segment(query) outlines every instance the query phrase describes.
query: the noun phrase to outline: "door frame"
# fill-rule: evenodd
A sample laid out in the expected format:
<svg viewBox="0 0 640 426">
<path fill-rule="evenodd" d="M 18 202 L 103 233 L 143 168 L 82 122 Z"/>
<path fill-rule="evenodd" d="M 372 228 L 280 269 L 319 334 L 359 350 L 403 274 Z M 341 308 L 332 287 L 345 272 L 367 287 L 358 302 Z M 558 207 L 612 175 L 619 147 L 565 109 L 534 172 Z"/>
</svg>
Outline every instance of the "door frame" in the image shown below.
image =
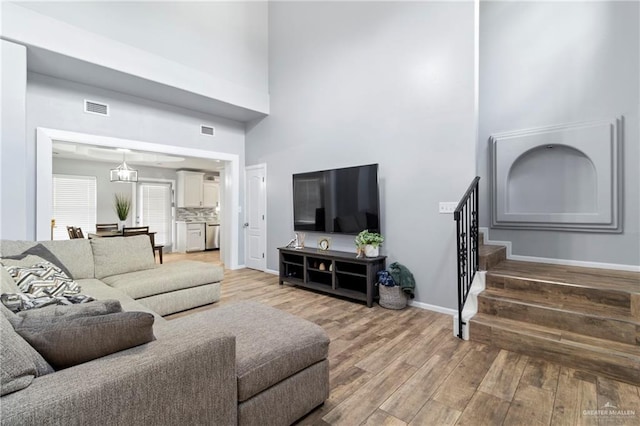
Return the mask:
<svg viewBox="0 0 640 426">
<path fill-rule="evenodd" d="M 46 128 L 36 127 L 36 240 L 50 240 L 50 222 L 52 215 L 52 164 L 53 158 L 52 149 L 53 141 L 63 141 L 89 145 L 95 145 L 116 148 L 126 148 L 174 155 L 226 161 L 224 172 L 225 192 L 225 202 L 222 207 L 225 211 L 225 223 L 221 224 L 228 241 L 229 249 L 223 252 L 223 262 L 228 269 L 239 269 L 240 247 L 239 233 L 240 225 L 240 156 L 235 154 L 147 142 Z"/>
<path fill-rule="evenodd" d="M 263 273 L 268 270 L 267 232 L 268 217 L 267 210 L 267 163 L 260 163 L 249 166 L 245 166 L 244 179 L 244 196 L 245 214 L 243 223 L 247 223 L 249 215 L 248 205 L 248 192 L 247 188 L 248 182 L 247 175 L 249 170 L 264 169 L 264 194 L 262 207 L 264 212 L 264 232 L 262 248 L 263 252 L 265 255 Z M 245 267 L 249 253 L 249 249 L 247 229 L 243 225 L 244 237 L 244 251 Z"/>
</svg>

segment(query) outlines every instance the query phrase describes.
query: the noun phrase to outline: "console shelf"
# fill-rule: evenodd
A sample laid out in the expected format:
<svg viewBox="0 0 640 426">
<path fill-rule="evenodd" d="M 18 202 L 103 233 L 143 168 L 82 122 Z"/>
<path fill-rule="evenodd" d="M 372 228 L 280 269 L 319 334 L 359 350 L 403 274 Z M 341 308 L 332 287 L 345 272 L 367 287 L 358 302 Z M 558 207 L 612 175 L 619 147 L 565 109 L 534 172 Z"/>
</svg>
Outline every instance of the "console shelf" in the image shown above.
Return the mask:
<svg viewBox="0 0 640 426">
<path fill-rule="evenodd" d="M 355 253 L 336 251 L 324 251 L 306 248 L 301 249 L 285 248 L 279 248 L 280 255 L 279 280 L 280 286 L 285 282 L 316 291 L 348 298 L 366 303 L 369 308 L 373 305 L 373 301 L 377 298 L 376 273 L 385 269 L 386 256 L 381 256 L 370 258 L 357 258 Z"/>
</svg>

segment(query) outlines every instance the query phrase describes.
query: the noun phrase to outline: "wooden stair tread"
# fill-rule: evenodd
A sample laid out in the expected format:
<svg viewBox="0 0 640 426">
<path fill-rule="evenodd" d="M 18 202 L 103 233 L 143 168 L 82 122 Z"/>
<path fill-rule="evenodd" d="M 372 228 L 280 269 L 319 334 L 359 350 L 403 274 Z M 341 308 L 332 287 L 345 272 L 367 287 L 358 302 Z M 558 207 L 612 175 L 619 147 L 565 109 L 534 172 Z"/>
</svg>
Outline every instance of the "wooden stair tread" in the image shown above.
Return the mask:
<svg viewBox="0 0 640 426">
<path fill-rule="evenodd" d="M 640 294 L 640 273 L 636 272 L 579 267 L 508 260 L 504 260 L 487 272 L 488 275 L 509 277 L 571 286 L 618 291 L 633 294 Z"/>
<path fill-rule="evenodd" d="M 640 323 L 633 318 L 629 309 L 622 307 L 592 303 L 578 299 L 556 298 L 551 299 L 542 295 L 503 289 L 491 288 L 487 288 L 478 296 L 489 298 L 502 300 L 514 303 L 540 307 L 588 316 L 610 319 L 629 322 L 640 325 Z"/>
<path fill-rule="evenodd" d="M 609 355 L 626 358 L 640 365 L 640 345 L 634 345 L 593 337 L 556 329 L 535 324 L 530 324 L 525 322 L 478 313 L 471 319 L 471 323 L 476 323 L 483 324 L 487 326 L 500 328 L 515 333 L 526 335 L 540 339 L 550 340 L 560 342 L 567 345 L 598 353 L 604 355 Z M 473 325 L 470 330 L 473 336 Z"/>
</svg>

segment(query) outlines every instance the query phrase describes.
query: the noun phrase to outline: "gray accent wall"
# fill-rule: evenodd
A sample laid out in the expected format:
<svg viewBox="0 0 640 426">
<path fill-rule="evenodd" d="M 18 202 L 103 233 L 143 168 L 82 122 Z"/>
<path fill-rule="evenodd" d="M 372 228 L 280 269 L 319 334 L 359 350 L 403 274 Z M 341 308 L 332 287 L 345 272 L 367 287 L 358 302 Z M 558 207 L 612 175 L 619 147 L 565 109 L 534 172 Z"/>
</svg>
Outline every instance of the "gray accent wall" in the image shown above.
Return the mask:
<svg viewBox="0 0 640 426">
<path fill-rule="evenodd" d="M 417 282 L 416 301 L 448 308 L 456 307 L 455 227 L 452 215 L 438 214 L 438 201 L 458 201 L 475 175 L 474 90 L 474 3 L 391 2 L 269 2 L 269 76 L 271 115 L 246 127 L 246 164 L 267 164 L 267 268 L 278 270 L 278 247 L 285 245 L 293 236 L 292 177 L 294 173 L 374 163 L 379 163 L 382 232 L 386 239 L 381 252 L 388 256 L 388 264 L 397 261 L 405 265 L 414 273 Z M 332 235 L 332 249 L 356 252 L 352 236 Z M 305 245 L 315 247 L 321 234 L 307 232 Z"/>
<path fill-rule="evenodd" d="M 567 123 L 613 119 L 624 115 L 622 154 L 622 210 L 623 232 L 619 234 L 590 233 L 570 231 L 516 230 L 491 229 L 490 239 L 512 241 L 513 254 L 539 257 L 632 265 L 640 265 L 640 29 L 640 2 L 512 2 L 481 1 L 480 6 L 479 132 L 477 151 L 477 166 L 481 181 L 481 224 L 489 225 L 489 138 L 492 134 Z M 536 203 L 545 203 L 545 193 L 531 193 Z"/>
</svg>

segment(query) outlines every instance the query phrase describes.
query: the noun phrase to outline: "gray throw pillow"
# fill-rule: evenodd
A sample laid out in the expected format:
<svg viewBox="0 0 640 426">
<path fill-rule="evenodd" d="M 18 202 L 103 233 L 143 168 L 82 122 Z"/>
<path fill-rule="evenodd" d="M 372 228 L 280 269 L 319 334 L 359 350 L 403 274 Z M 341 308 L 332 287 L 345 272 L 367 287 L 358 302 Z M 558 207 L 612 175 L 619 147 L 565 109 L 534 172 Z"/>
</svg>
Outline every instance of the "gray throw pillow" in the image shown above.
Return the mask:
<svg viewBox="0 0 640 426">
<path fill-rule="evenodd" d="M 15 330 L 46 359 L 56 370 L 69 367 L 149 342 L 155 339 L 153 332 L 153 326 L 154 318 L 152 314 L 141 312 L 122 312 L 95 316 L 70 318 L 60 317 L 53 317 L 33 318 L 26 324 L 21 323 Z"/>
<path fill-rule="evenodd" d="M 39 377 L 54 372 L 54 370 L 38 352 L 19 335 L 16 333 L 14 324 L 18 321 L 19 317 L 8 309 L 4 305 L 0 303 L 0 316 L 4 320 L 8 322 L 11 327 L 12 334 L 11 339 L 18 339 L 13 343 L 4 339 L 4 329 L 0 347 L 1 346 L 3 352 L 6 348 L 13 347 L 19 348 L 18 353 L 35 366 L 35 377 Z"/>
<path fill-rule="evenodd" d="M 5 256 L 1 259 L 4 264 L 6 260 L 22 260 L 28 256 L 36 256 L 55 265 L 61 269 L 68 277 L 73 278 L 72 274 L 70 272 L 60 260 L 48 249 L 41 244 L 38 244 L 17 255 L 9 256 Z M 22 264 L 18 266 L 30 266 L 39 262 L 34 262 L 30 259 L 26 264 Z"/>
<path fill-rule="evenodd" d="M 33 380 L 36 376 L 36 366 L 30 358 L 26 349 L 29 345 L 16 333 L 11 325 L 4 315 L 0 315 L 0 336 L 2 343 L 0 350 L 0 393 L 2 396 L 25 388 L 30 385 Z"/>
<path fill-rule="evenodd" d="M 59 318 L 63 317 L 67 319 L 81 317 L 102 315 L 122 312 L 121 303 L 117 300 L 103 300 L 93 301 L 85 303 L 72 305 L 57 305 L 47 306 L 39 309 L 35 309 L 18 312 L 15 316 L 16 320 L 10 320 L 15 328 L 21 324 L 28 326 L 29 321 L 37 320 L 54 317 Z"/>
</svg>

